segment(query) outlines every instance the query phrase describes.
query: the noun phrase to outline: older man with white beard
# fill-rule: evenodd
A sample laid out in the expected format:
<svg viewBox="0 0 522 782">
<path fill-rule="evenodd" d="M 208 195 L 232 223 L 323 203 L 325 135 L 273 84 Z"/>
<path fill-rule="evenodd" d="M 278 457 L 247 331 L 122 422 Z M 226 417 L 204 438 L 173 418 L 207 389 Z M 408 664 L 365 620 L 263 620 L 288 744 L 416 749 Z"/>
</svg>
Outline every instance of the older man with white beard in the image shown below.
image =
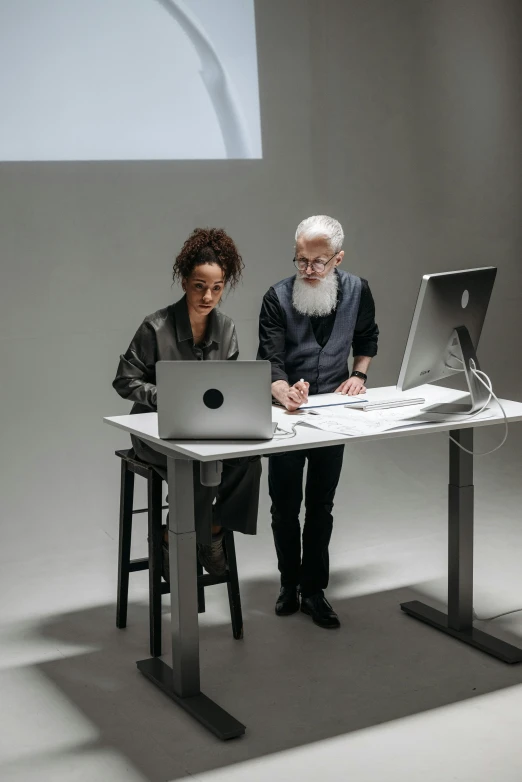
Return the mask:
<svg viewBox="0 0 522 782">
<path fill-rule="evenodd" d="M 338 392 L 352 396 L 364 392 L 370 359 L 377 354 L 378 329 L 375 319 L 375 306 L 367 281 L 338 268 L 344 257 L 342 227 L 338 221 L 325 215 L 308 217 L 296 229 L 294 263 L 298 273 L 272 286 L 264 296 L 260 315 L 258 359 L 270 360 L 272 367 L 272 393 L 274 398 L 290 411 L 295 410 L 312 394 Z M 294 614 L 299 608 L 322 628 L 339 628 L 339 618 L 324 595 L 329 579 L 329 560 L 328 549 L 333 526 L 332 508 L 342 466 L 344 445 L 294 451 L 269 457 L 269 490 L 271 499 L 272 526 L 282 586 L 275 607 L 277 616 Z M 303 494 L 303 475 L 306 458 L 308 462 L 305 496 L 305 518 L 302 535 L 299 518 Z M 351 375 L 348 369 L 348 359 L 352 346 L 354 359 Z"/>
</svg>

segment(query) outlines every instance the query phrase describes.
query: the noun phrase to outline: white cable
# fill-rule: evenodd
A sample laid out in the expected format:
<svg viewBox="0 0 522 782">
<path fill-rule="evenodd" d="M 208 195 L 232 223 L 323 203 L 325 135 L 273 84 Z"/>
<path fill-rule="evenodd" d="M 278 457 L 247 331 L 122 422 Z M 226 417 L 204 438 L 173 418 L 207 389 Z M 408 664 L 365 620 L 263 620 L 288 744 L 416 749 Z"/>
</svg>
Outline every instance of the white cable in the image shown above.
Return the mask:
<svg viewBox="0 0 522 782">
<path fill-rule="evenodd" d="M 291 439 L 297 435 L 296 428 L 297 423 L 292 425 L 291 430 L 292 431 L 288 431 L 279 426 L 279 424 L 276 425 L 276 431 L 273 436 L 274 438 L 281 439 Z"/>
<path fill-rule="evenodd" d="M 486 387 L 489 393 L 488 400 L 485 406 L 472 416 L 478 415 L 487 406 L 492 396 L 499 406 L 502 412 L 504 418 L 505 432 L 503 439 L 499 445 L 489 451 L 483 452 L 477 452 L 467 449 L 459 443 L 450 435 L 450 439 L 460 448 L 471 455 L 487 455 L 492 453 L 501 448 L 506 441 L 508 434 L 508 420 L 504 408 L 492 390 L 492 383 L 490 378 L 482 371 L 473 366 L 471 370 L 476 379 Z M 487 622 L 522 611 L 522 607 L 488 617 L 480 617 L 473 608 L 472 613 L 473 619 L 479 621 Z M 479 376 L 481 375 L 486 378 L 487 383 Z M 453 357 L 460 361 L 458 357 Z"/>
<path fill-rule="evenodd" d="M 487 402 L 481 409 L 464 420 L 466 420 L 477 415 L 485 409 L 493 396 L 499 406 L 503 414 L 505 427 L 505 434 L 501 443 L 492 450 L 484 452 L 477 452 L 471 451 L 460 444 L 450 435 L 450 439 L 460 448 L 471 455 L 487 455 L 492 453 L 499 449 L 506 441 L 508 434 L 508 423 L 505 411 L 492 389 L 492 383 L 490 378 L 482 371 L 476 369 L 475 361 L 470 360 L 470 368 L 473 374 L 479 382 L 487 388 L 489 394 Z M 473 620 L 487 622 L 522 611 L 522 608 L 515 609 L 488 617 L 480 617 L 473 607 L 472 612 Z M 450 356 L 462 364 L 465 362 L 457 356 L 450 353 Z M 481 375 L 486 379 L 487 383 L 479 376 Z M 454 369 L 447 364 L 448 368 Z"/>
<path fill-rule="evenodd" d="M 464 451 L 469 454 L 476 456 L 489 455 L 500 449 L 506 441 L 508 436 L 508 420 L 504 409 L 498 398 L 493 392 L 491 379 L 482 371 L 475 368 L 473 359 L 470 362 L 470 369 L 475 378 L 488 390 L 489 394 L 488 400 L 485 405 L 477 411 L 466 417 L 459 420 L 468 421 L 481 413 L 488 406 L 492 396 L 500 408 L 503 414 L 505 430 L 504 436 L 500 444 L 494 448 L 487 451 L 473 451 L 466 448 L 458 442 L 450 435 L 449 437 L 451 441 Z M 487 383 L 479 376 L 482 375 L 486 378 Z"/>
<path fill-rule="evenodd" d="M 503 439 L 499 445 L 492 449 L 484 452 L 472 451 L 466 448 L 459 443 L 450 435 L 450 439 L 462 450 L 472 455 L 488 455 L 498 450 L 503 446 L 507 439 L 508 433 L 508 420 L 504 408 L 492 390 L 492 381 L 483 371 L 477 370 L 474 360 L 470 359 L 470 368 L 473 375 L 487 390 L 489 394 L 487 402 L 478 410 L 473 413 L 463 417 L 462 413 L 447 413 L 444 415 L 453 416 L 460 416 L 460 420 L 464 421 L 468 421 L 476 417 L 486 409 L 490 402 L 492 397 L 494 398 L 501 410 L 504 418 L 505 432 Z M 464 364 L 464 361 L 454 354 L 450 353 L 450 357 L 458 361 L 459 363 Z M 481 375 L 486 378 L 487 383 L 479 376 Z M 454 368 L 446 364 L 447 368 L 454 369 Z"/>
<path fill-rule="evenodd" d="M 463 414 L 459 412 L 448 412 L 444 415 L 451 416 L 460 416 L 462 420 L 469 420 L 475 417 L 481 413 L 486 409 L 490 402 L 493 394 L 492 389 L 492 383 L 489 377 L 485 373 L 480 370 L 476 370 L 476 366 L 474 360 L 470 359 L 470 368 L 475 377 L 486 387 L 489 393 L 488 399 L 484 405 L 478 410 L 471 414 L 465 414 L 465 418 L 462 418 Z M 487 384 L 478 377 L 477 373 L 484 375 L 488 382 Z M 453 354 L 449 355 L 464 365 L 464 361 Z M 454 369 L 447 364 L 444 364 L 447 368 Z"/>
<path fill-rule="evenodd" d="M 522 608 L 518 608 L 495 615 L 488 617 L 481 617 L 477 615 L 473 608 L 473 619 L 479 621 L 487 622 L 509 615 L 517 613 L 522 611 Z"/>
</svg>

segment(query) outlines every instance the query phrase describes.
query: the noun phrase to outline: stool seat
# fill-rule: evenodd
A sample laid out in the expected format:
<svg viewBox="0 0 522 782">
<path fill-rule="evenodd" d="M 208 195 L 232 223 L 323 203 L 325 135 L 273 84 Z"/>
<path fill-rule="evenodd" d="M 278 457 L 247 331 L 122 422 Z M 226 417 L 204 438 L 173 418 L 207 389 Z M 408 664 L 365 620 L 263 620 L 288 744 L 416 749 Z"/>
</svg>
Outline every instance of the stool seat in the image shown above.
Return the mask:
<svg viewBox="0 0 522 782">
<path fill-rule="evenodd" d="M 115 455 L 122 459 L 125 459 L 130 469 L 132 465 L 132 471 L 136 474 L 147 479 L 152 469 L 152 466 L 140 460 L 136 455 L 133 449 L 128 449 L 116 450 Z"/>
<path fill-rule="evenodd" d="M 162 511 L 168 509 L 168 505 L 162 505 L 162 478 L 151 465 L 139 459 L 132 448 L 119 450 L 114 453 L 121 461 L 118 568 L 116 627 L 125 628 L 127 624 L 129 573 L 145 570 L 149 570 L 149 618 L 150 652 L 153 657 L 161 656 L 161 595 L 170 592 L 170 584 L 162 579 Z M 197 566 L 198 612 L 205 612 L 204 588 L 226 582 L 228 591 L 233 637 L 237 639 L 243 638 L 243 625 L 234 538 L 232 530 L 225 530 L 224 543 L 227 565 L 226 575 L 216 577 L 205 573 L 198 559 Z M 130 560 L 133 514 L 148 513 L 148 557 Z M 147 481 L 147 507 L 134 509 L 134 475 L 138 475 Z"/>
</svg>

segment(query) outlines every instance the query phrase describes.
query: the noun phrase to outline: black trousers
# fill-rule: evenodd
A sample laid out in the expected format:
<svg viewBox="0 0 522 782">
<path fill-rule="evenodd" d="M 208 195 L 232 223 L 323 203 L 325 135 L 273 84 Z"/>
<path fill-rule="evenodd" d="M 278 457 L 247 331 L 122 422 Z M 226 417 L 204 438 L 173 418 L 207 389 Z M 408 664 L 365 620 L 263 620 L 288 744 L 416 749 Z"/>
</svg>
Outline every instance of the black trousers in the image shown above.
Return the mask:
<svg viewBox="0 0 522 782">
<path fill-rule="evenodd" d="M 211 544 L 211 525 L 216 524 L 238 532 L 255 535 L 257 531 L 257 524 L 261 470 L 261 456 L 243 458 L 223 460 L 222 476 L 220 485 L 216 487 L 202 486 L 199 477 L 199 462 L 195 462 L 193 471 L 196 532 L 198 543 Z M 167 481 L 167 457 L 151 448 L 143 441 L 131 435 L 133 448 L 138 458 L 152 465 L 165 481 Z"/>
<path fill-rule="evenodd" d="M 300 586 L 301 594 L 306 597 L 326 588 L 329 580 L 329 561 L 328 548 L 332 532 L 333 520 L 332 512 L 335 493 L 339 480 L 343 461 L 344 445 L 289 452 L 269 457 L 269 490 L 272 503 L 272 526 L 282 586 Z M 306 458 L 308 466 L 305 495 L 305 518 L 302 536 L 302 557 L 301 552 L 301 530 L 299 517 L 303 495 L 303 475 Z"/>
</svg>

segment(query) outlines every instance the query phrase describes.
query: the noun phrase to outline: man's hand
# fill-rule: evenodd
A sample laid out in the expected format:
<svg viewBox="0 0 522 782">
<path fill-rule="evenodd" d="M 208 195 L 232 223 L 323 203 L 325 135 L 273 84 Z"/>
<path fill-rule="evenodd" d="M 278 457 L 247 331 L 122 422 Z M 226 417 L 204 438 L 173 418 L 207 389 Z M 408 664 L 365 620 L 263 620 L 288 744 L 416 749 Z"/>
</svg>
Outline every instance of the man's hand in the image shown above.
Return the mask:
<svg viewBox="0 0 522 782">
<path fill-rule="evenodd" d="M 305 403 L 308 401 L 309 383 L 301 379 L 297 382 L 296 382 L 292 388 L 293 389 L 297 390 L 300 395 L 301 399 L 301 403 Z"/>
<path fill-rule="evenodd" d="M 291 412 L 297 410 L 300 406 L 308 400 L 308 392 L 309 384 L 303 381 L 299 381 L 294 386 L 290 387 L 286 381 L 277 381 L 272 384 L 272 394 L 285 408 Z"/>
<path fill-rule="evenodd" d="M 351 396 L 361 394 L 365 392 L 366 388 L 361 378 L 354 376 L 343 382 L 336 390 L 336 393 L 346 394 Z"/>
</svg>

